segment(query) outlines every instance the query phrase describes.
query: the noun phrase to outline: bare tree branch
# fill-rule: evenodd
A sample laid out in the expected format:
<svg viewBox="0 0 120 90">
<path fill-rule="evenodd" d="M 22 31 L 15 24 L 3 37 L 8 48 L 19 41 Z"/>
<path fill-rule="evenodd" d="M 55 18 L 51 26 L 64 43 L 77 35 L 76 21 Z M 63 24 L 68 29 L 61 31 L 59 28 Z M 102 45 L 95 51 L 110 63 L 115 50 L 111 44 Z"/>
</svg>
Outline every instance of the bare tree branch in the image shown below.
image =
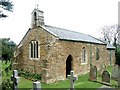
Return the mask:
<svg viewBox="0 0 120 90">
<path fill-rule="evenodd" d="M 117 37 L 118 33 L 118 25 L 116 24 L 112 25 L 107 25 L 103 27 L 102 27 L 101 31 L 101 35 L 102 35 L 101 39 L 106 41 L 110 43 L 113 43 L 114 42 L 114 38 Z"/>
</svg>

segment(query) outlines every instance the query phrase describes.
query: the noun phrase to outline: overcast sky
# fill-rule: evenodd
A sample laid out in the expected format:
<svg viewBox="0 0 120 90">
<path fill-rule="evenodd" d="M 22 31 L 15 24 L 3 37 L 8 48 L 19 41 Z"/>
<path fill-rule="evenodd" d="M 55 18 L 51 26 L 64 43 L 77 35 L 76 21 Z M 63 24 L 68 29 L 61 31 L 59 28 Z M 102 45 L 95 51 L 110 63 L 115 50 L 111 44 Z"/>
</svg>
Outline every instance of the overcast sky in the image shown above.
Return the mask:
<svg viewBox="0 0 120 90">
<path fill-rule="evenodd" d="M 117 24 L 118 22 L 118 1 L 120 0 L 36 0 L 36 4 L 35 4 L 35 0 L 10 0 L 13 1 L 14 7 L 14 12 L 9 12 L 11 13 L 6 12 L 4 12 L 9 14 L 9 17 L 5 19 L 0 19 L 0 38 L 10 38 L 18 44 L 23 37 L 27 31 L 31 26 L 31 13 L 37 3 L 38 4 L 39 4 L 38 8 L 43 11 L 44 11 L 44 20 L 46 25 L 49 25 L 63 28 L 88 34 L 98 38 L 100 37 L 100 32 L 99 34 L 101 27 L 103 27 L 105 25 L 110 25 Z"/>
</svg>

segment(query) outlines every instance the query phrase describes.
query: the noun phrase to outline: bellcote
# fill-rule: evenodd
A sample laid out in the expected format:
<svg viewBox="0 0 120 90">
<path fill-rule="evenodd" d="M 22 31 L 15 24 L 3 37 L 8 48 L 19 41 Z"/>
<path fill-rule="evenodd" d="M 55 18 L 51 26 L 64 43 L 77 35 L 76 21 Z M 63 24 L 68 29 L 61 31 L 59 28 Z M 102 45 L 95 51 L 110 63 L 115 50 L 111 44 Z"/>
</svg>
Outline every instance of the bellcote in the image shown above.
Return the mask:
<svg viewBox="0 0 120 90">
<path fill-rule="evenodd" d="M 31 28 L 32 27 L 33 28 L 39 26 L 43 26 L 44 24 L 44 15 L 43 14 L 44 12 L 40 10 L 36 9 L 34 9 L 32 13 Z"/>
</svg>

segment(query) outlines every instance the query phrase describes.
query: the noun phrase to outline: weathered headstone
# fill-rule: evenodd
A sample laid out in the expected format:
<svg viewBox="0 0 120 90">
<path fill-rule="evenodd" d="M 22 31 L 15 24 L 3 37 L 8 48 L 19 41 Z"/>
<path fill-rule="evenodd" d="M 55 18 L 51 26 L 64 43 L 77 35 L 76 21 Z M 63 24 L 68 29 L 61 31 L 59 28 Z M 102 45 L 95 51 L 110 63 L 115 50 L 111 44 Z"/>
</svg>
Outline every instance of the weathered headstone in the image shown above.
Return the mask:
<svg viewBox="0 0 120 90">
<path fill-rule="evenodd" d="M 18 76 L 18 72 L 19 71 L 15 70 L 13 72 L 13 76 L 12 74 L 11 79 L 13 82 L 13 90 L 18 90 L 18 85 L 20 76 L 19 78 Z"/>
<path fill-rule="evenodd" d="M 90 73 L 89 80 L 93 81 L 97 81 L 97 67 L 95 66 L 91 66 L 90 71 Z"/>
<path fill-rule="evenodd" d="M 68 74 L 67 77 L 70 81 L 70 90 L 74 90 L 74 82 L 79 79 L 78 78 L 77 76 L 74 76 L 74 71 L 71 71 L 69 76 Z"/>
<path fill-rule="evenodd" d="M 112 70 L 111 77 L 111 79 L 117 81 L 118 79 L 118 65 L 115 65 Z"/>
<path fill-rule="evenodd" d="M 35 82 L 33 82 L 33 90 L 41 90 L 41 83 L 37 81 Z"/>
<path fill-rule="evenodd" d="M 110 83 L 110 75 L 108 71 L 103 71 L 102 76 L 102 82 Z"/>
<path fill-rule="evenodd" d="M 101 66 L 100 64 L 100 70 L 99 68 L 98 75 L 101 76 L 102 76 L 103 71 L 107 70 L 106 69 L 106 67 L 103 63 Z"/>
</svg>

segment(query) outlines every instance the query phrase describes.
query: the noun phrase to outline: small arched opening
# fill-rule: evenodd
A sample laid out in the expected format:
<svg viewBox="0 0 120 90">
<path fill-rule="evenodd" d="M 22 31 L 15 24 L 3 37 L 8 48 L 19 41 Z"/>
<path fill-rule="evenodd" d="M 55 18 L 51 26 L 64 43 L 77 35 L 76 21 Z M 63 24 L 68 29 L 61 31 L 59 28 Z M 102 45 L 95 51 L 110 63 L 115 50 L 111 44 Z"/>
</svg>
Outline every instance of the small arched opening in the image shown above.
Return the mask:
<svg viewBox="0 0 120 90">
<path fill-rule="evenodd" d="M 69 76 L 70 74 L 71 69 L 72 71 L 72 65 L 73 59 L 72 55 L 70 55 L 67 57 L 66 64 L 66 79 L 68 74 Z"/>
</svg>

